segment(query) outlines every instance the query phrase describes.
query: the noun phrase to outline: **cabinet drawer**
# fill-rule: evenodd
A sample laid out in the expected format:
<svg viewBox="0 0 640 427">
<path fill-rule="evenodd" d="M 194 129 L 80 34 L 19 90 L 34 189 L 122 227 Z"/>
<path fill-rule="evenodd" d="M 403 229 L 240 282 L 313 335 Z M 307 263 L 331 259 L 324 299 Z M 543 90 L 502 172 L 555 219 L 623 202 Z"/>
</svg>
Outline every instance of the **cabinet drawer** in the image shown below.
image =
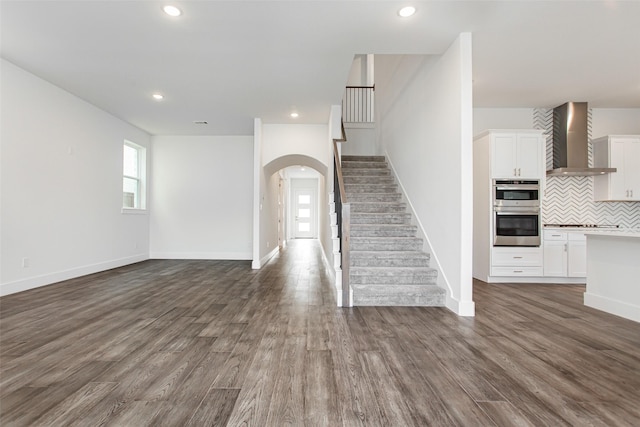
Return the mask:
<svg viewBox="0 0 640 427">
<path fill-rule="evenodd" d="M 544 230 L 543 233 L 543 239 L 546 241 L 558 240 L 562 240 L 563 241 L 567 239 L 567 233 L 565 232 L 554 230 Z"/>
<path fill-rule="evenodd" d="M 521 266 L 525 267 L 542 266 L 542 250 L 538 247 L 534 248 L 500 247 L 494 247 L 493 250 L 492 266 Z"/>
<path fill-rule="evenodd" d="M 515 277 L 519 276 L 526 277 L 539 277 L 543 276 L 543 269 L 540 265 L 540 267 L 491 267 L 491 276 L 508 276 Z"/>
</svg>

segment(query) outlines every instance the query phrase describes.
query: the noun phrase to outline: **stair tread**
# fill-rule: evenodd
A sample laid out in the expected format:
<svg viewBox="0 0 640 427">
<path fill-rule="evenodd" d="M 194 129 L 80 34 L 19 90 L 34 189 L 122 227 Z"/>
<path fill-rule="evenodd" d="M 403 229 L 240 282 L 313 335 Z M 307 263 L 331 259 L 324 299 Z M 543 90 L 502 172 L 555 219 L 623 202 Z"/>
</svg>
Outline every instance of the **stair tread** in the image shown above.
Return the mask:
<svg viewBox="0 0 640 427">
<path fill-rule="evenodd" d="M 365 257 L 386 258 L 384 257 L 393 258 L 415 257 L 424 258 L 430 258 L 429 254 L 425 252 L 421 251 L 410 251 L 406 250 L 392 251 L 364 251 L 354 250 L 350 252 L 350 257 Z"/>
<path fill-rule="evenodd" d="M 414 272 L 414 271 L 429 272 L 436 271 L 436 269 L 431 267 L 425 266 L 362 266 L 358 266 L 356 267 L 351 267 L 350 273 L 361 273 L 366 271 L 368 272 L 370 271 L 376 274 L 384 271 L 393 270 L 395 272 L 399 270 L 404 270 Z"/>
</svg>

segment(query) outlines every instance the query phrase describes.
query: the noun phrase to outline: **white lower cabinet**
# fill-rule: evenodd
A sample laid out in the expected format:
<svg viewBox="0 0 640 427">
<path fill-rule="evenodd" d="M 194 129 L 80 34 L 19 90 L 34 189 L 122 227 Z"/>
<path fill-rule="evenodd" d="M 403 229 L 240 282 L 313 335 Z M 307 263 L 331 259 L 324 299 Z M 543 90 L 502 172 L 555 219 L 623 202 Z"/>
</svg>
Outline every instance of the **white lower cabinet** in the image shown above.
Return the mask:
<svg viewBox="0 0 640 427">
<path fill-rule="evenodd" d="M 544 258 L 543 257 L 544 272 L 544 276 L 553 277 L 586 277 L 586 236 L 580 232 L 568 232 L 552 230 L 545 230 L 543 238 Z"/>
<path fill-rule="evenodd" d="M 569 233 L 568 243 L 567 272 L 567 277 L 586 277 L 587 273 L 586 235 L 579 233 Z"/>
<path fill-rule="evenodd" d="M 543 272 L 542 248 L 538 247 L 492 247 L 491 276 L 532 277 L 537 277 L 542 276 Z"/>
</svg>

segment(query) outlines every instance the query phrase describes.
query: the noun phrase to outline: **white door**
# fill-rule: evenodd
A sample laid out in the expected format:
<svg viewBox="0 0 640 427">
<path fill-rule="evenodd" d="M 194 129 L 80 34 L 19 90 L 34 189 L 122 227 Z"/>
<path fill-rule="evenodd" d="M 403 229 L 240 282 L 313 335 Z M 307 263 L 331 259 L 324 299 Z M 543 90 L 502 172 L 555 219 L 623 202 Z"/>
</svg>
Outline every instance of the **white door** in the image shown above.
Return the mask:
<svg viewBox="0 0 640 427">
<path fill-rule="evenodd" d="M 293 188 L 292 194 L 293 196 L 293 210 L 294 229 L 293 238 L 316 238 L 317 199 L 315 188 Z"/>
</svg>

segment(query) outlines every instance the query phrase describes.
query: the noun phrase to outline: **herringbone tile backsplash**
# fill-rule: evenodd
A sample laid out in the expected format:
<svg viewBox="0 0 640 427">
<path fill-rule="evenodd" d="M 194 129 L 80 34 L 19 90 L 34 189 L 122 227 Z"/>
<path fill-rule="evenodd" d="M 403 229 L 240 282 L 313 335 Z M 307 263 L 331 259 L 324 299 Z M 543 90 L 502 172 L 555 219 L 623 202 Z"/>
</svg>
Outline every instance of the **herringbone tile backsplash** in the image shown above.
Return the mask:
<svg viewBox="0 0 640 427">
<path fill-rule="evenodd" d="M 593 202 L 593 177 L 570 177 L 552 176 L 546 178 L 546 190 L 543 197 L 542 210 L 542 217 L 543 223 L 609 224 L 616 224 L 623 228 L 640 228 L 640 202 Z M 544 130 L 547 141 L 546 150 L 547 169 L 552 169 L 552 149 L 553 109 L 534 109 L 534 116 L 533 120 L 534 128 Z M 589 164 L 593 165 L 593 158 L 591 140 L 591 110 L 589 109 L 588 124 L 589 142 Z"/>
</svg>

